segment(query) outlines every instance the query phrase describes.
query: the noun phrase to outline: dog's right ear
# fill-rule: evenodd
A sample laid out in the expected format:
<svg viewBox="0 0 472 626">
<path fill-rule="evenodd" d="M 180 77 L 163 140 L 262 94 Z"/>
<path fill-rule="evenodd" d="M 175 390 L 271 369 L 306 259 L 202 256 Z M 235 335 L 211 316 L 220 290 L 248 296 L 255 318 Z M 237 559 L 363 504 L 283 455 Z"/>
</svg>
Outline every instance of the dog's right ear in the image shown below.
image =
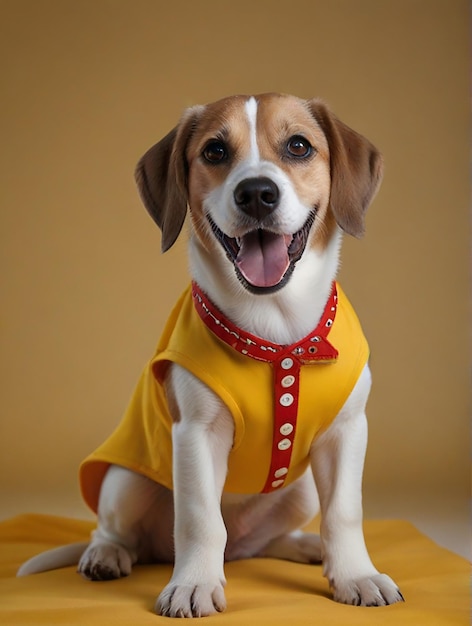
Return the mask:
<svg viewBox="0 0 472 626">
<path fill-rule="evenodd" d="M 188 169 L 185 153 L 187 144 L 203 107 L 192 107 L 185 112 L 179 124 L 160 141 L 148 150 L 140 160 L 135 171 L 135 177 L 142 201 L 146 209 L 162 231 L 162 238 L 161 247 L 163 252 L 167 251 L 175 242 L 182 228 L 186 215 L 188 199 L 188 187 L 187 183 Z"/>
</svg>

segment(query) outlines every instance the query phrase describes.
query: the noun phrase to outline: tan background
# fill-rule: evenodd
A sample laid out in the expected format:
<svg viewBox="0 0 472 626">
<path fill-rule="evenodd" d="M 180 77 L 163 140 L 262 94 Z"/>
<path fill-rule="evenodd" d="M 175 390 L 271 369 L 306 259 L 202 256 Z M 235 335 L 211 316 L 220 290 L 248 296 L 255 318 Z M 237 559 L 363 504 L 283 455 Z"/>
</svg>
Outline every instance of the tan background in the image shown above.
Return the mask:
<svg viewBox="0 0 472 626">
<path fill-rule="evenodd" d="M 0 472 L 3 515 L 29 510 L 86 514 L 77 492 L 76 473 L 79 461 L 112 430 L 156 341 L 171 304 L 187 282 L 184 240 L 164 256 L 159 255 L 160 235 L 138 201 L 133 179 L 134 164 L 144 151 L 175 124 L 183 107 L 239 92 L 285 91 L 304 97 L 323 96 L 345 122 L 369 137 L 384 153 L 387 168 L 383 187 L 369 213 L 367 235 L 361 242 L 346 240 L 343 255 L 342 281 L 360 315 L 371 344 L 375 386 L 369 407 L 370 441 L 365 478 L 367 511 L 378 514 L 377 502 L 384 502 L 387 515 L 398 513 L 388 502 L 420 502 L 430 493 L 435 516 L 453 509 L 438 502 L 465 500 L 468 489 L 468 160 L 468 4 L 466 0 L 107 0 L 1 0 L 1 161 L 2 338 Z"/>
</svg>

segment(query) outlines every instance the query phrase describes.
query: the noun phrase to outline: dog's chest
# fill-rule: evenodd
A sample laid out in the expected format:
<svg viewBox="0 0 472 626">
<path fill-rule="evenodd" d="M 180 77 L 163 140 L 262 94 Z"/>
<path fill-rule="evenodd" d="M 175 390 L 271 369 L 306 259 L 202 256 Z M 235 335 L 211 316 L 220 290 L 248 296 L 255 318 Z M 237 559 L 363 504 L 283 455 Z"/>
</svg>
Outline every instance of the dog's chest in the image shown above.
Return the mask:
<svg viewBox="0 0 472 626">
<path fill-rule="evenodd" d="M 234 446 L 230 455 L 225 491 L 240 493 L 270 492 L 292 482 L 304 472 L 309 461 L 309 451 L 314 438 L 333 421 L 353 387 L 367 359 L 368 347 L 354 312 L 341 291 L 341 307 L 338 306 L 337 286 L 333 283 L 333 289 L 319 324 L 306 338 L 290 346 L 281 346 L 264 341 L 239 329 L 222 315 L 195 284 L 187 296 L 157 358 L 157 373 L 168 360 L 188 368 L 218 395 L 231 412 L 235 426 Z"/>
</svg>

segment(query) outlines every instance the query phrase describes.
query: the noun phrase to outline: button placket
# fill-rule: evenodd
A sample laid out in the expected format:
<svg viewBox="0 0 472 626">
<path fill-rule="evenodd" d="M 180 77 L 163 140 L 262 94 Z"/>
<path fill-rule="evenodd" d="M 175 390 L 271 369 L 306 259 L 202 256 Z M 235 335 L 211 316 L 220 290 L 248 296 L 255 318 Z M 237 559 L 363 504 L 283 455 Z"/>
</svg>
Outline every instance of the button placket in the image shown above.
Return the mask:
<svg viewBox="0 0 472 626">
<path fill-rule="evenodd" d="M 291 459 L 295 434 L 298 409 L 300 362 L 292 356 L 284 356 L 274 363 L 274 422 L 272 456 L 270 469 L 263 492 L 269 492 L 280 488 L 284 485 L 288 475 Z"/>
</svg>

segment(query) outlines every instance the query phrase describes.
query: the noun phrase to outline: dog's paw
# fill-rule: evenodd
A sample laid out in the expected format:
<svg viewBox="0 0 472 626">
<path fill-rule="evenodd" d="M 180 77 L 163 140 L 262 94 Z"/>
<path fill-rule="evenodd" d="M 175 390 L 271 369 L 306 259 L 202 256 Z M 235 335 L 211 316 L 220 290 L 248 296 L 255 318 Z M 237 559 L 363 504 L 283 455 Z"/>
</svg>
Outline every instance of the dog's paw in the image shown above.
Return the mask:
<svg viewBox="0 0 472 626">
<path fill-rule="evenodd" d="M 100 581 L 116 579 L 121 577 L 128 576 L 131 572 L 133 560 L 129 552 L 122 545 L 105 542 L 96 543 L 92 542 L 84 552 L 78 564 L 78 572 L 87 579 L 94 581 Z"/>
<path fill-rule="evenodd" d="M 182 618 L 203 617 L 211 615 L 217 612 L 223 612 L 226 608 L 226 601 L 222 582 L 200 584 L 194 585 L 180 585 L 172 582 L 162 591 L 157 601 L 155 607 L 155 612 L 162 616 Z"/>
<path fill-rule="evenodd" d="M 321 540 L 319 535 L 299 531 L 295 531 L 289 534 L 283 535 L 271 541 L 261 552 L 258 556 L 287 560 L 302 563 L 320 563 L 322 559 L 321 546 Z"/>
<path fill-rule="evenodd" d="M 369 577 L 352 580 L 342 581 L 331 581 L 330 584 L 333 594 L 334 600 L 341 603 L 360 606 L 383 606 L 405 601 L 399 589 L 393 580 L 385 574 L 377 574 Z"/>
</svg>

